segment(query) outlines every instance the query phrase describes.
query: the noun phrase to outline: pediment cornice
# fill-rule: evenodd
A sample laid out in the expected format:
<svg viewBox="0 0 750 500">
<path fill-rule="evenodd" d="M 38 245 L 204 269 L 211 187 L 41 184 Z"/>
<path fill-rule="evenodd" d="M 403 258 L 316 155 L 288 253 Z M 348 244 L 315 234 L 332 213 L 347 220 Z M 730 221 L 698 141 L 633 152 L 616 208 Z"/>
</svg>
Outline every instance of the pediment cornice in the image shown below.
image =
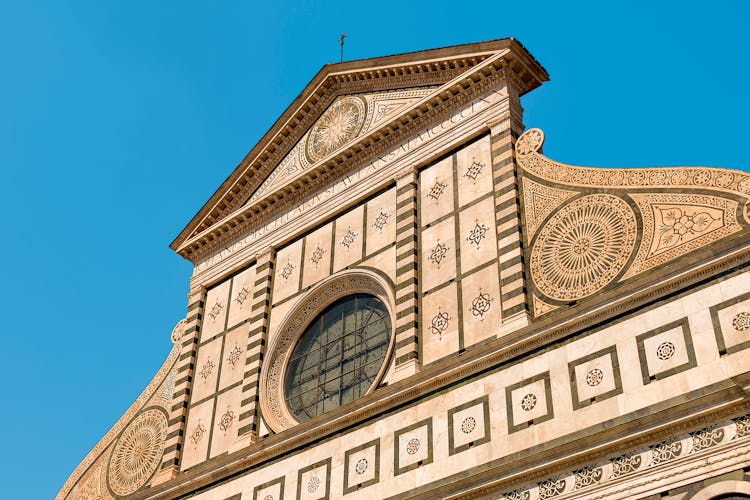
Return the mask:
<svg viewBox="0 0 750 500">
<path fill-rule="evenodd" d="M 546 72 L 516 40 L 504 39 L 495 41 L 325 66 L 174 241 L 171 247 L 184 257 L 194 262 L 218 248 L 224 243 L 262 223 L 276 211 L 293 203 L 354 167 L 387 150 L 421 128 L 442 117 L 450 111 L 507 80 L 522 94 L 538 86 L 548 78 Z M 242 206 L 334 100 L 340 95 L 440 85 L 431 95 L 405 110 L 389 122 L 352 142 L 289 182 L 248 206 Z"/>
</svg>

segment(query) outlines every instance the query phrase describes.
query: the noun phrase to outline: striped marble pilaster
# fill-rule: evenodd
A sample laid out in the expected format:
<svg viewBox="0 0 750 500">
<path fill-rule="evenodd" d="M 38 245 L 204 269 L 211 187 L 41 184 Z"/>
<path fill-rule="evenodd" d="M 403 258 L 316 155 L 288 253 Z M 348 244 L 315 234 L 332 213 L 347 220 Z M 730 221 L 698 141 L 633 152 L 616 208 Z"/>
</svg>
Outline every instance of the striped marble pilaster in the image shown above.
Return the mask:
<svg viewBox="0 0 750 500">
<path fill-rule="evenodd" d="M 172 478 L 178 473 L 180 464 L 181 452 L 184 443 L 186 419 L 195 367 L 199 336 L 206 300 L 206 289 L 202 286 L 190 291 L 188 298 L 188 310 L 184 332 L 181 341 L 181 352 L 177 364 L 177 371 L 171 409 L 169 417 L 168 428 L 161 468 L 161 472 L 168 475 L 170 470 Z"/>
<path fill-rule="evenodd" d="M 255 278 L 253 289 L 250 323 L 246 353 L 245 370 L 243 377 L 242 396 L 239 420 L 239 433 L 241 441 L 247 445 L 248 438 L 250 442 L 257 440 L 259 424 L 259 387 L 261 366 L 265 353 L 268 332 L 275 253 L 274 249 L 269 249 L 257 256 Z"/>
<path fill-rule="evenodd" d="M 418 266 L 417 225 L 418 176 L 415 168 L 398 178 L 396 185 L 396 275 L 395 310 L 396 314 L 395 339 L 395 349 L 396 379 L 401 379 L 418 372 L 420 368 L 419 353 L 418 310 Z"/>
<path fill-rule="evenodd" d="M 523 131 L 522 110 L 517 93 L 510 91 L 510 106 L 507 114 L 489 125 L 491 132 L 491 150 L 495 204 L 495 215 L 498 238 L 498 250 L 502 316 L 504 325 L 512 323 L 514 327 L 521 327 L 529 323 L 530 317 L 524 273 L 520 196 L 516 162 L 514 152 L 515 142 Z"/>
</svg>

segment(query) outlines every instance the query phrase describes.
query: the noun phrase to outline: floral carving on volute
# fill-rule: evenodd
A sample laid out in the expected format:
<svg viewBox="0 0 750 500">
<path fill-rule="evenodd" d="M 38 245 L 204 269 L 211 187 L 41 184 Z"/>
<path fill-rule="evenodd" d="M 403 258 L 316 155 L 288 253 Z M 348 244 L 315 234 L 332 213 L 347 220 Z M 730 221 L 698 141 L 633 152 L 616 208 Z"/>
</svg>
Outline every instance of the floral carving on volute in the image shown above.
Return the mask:
<svg viewBox="0 0 750 500">
<path fill-rule="evenodd" d="M 335 101 L 323 114 L 311 129 L 307 138 L 305 152 L 310 163 L 316 163 L 325 158 L 358 135 L 365 122 L 366 114 L 366 102 L 362 98 L 354 96 L 345 96 Z"/>
<path fill-rule="evenodd" d="M 519 156 L 527 156 L 540 150 L 544 142 L 544 134 L 542 130 L 538 128 L 533 128 L 526 131 L 517 141 L 515 146 L 516 152 Z"/>
<path fill-rule="evenodd" d="M 634 212 L 623 199 L 609 194 L 594 194 L 579 198 L 562 207 L 550 217 L 539 232 L 531 252 L 531 275 L 538 290 L 550 298 L 563 301 L 577 300 L 592 295 L 606 286 L 624 269 L 634 249 L 637 233 L 637 224 Z"/>
<path fill-rule="evenodd" d="M 718 225 L 723 225 L 723 215 L 721 211 L 705 209 L 705 210 L 686 208 L 673 206 L 669 207 L 657 206 L 653 208 L 658 214 L 657 218 L 661 220 L 658 231 L 659 234 L 654 252 L 675 246 L 680 243 L 700 235 Z"/>
<path fill-rule="evenodd" d="M 548 187 L 533 181 L 526 177 L 522 178 L 522 190 L 524 205 L 525 232 L 526 242 L 530 241 L 536 233 L 539 226 L 545 218 L 563 203 L 566 199 L 570 198 L 576 194 L 575 192 Z"/>
<path fill-rule="evenodd" d="M 133 420 L 123 432 L 116 443 L 109 461 L 108 472 L 108 484 L 113 493 L 119 496 L 124 496 L 132 494 L 147 483 L 159 465 L 164 449 L 168 425 L 166 413 L 161 408 L 152 408 L 146 410 Z"/>
<path fill-rule="evenodd" d="M 640 210 L 643 227 L 643 234 L 640 245 L 632 265 L 624 275 L 625 279 L 658 266 L 741 230 L 737 217 L 738 202 L 717 196 L 690 194 L 652 193 L 633 193 L 629 195 L 636 201 Z"/>
</svg>

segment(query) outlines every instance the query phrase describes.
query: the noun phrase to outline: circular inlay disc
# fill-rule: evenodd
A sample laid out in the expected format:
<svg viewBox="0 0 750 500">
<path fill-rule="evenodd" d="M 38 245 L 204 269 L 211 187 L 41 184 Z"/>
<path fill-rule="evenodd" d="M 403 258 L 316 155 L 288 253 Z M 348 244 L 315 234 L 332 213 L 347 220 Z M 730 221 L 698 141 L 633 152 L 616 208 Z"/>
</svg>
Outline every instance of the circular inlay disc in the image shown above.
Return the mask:
<svg viewBox="0 0 750 500">
<path fill-rule="evenodd" d="M 602 289 L 622 271 L 634 249 L 637 231 L 636 217 L 633 211 L 625 201 L 618 197 L 606 194 L 597 194 L 582 197 L 564 206 L 548 220 L 540 231 L 531 253 L 531 273 L 538 290 L 547 296 L 562 301 L 569 301 L 584 298 Z"/>
<path fill-rule="evenodd" d="M 313 164 L 323 159 L 357 136 L 364 125 L 366 114 L 366 103 L 361 97 L 347 96 L 338 99 L 329 107 L 312 127 L 307 138 L 305 151 L 308 159 Z"/>
<path fill-rule="evenodd" d="M 146 484 L 158 467 L 163 454 L 168 425 L 166 413 L 160 409 L 153 408 L 145 411 L 136 417 L 124 430 L 115 445 L 108 465 L 108 483 L 112 492 L 119 496 L 130 495 Z"/>
</svg>

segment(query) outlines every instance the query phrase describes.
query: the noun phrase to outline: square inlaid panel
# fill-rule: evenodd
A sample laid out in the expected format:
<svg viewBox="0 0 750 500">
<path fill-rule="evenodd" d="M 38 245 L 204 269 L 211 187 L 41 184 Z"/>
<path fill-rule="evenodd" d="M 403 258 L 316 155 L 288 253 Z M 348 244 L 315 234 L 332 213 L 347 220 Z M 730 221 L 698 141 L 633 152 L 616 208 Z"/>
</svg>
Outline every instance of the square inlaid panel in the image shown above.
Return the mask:
<svg viewBox="0 0 750 500">
<path fill-rule="evenodd" d="M 494 210 L 494 201 L 492 196 L 487 196 L 475 204 L 463 209 L 459 215 L 460 261 L 462 273 L 466 273 L 487 262 L 497 257 L 497 247 Z"/>
<path fill-rule="evenodd" d="M 211 289 L 207 293 L 200 336 L 200 342 L 204 342 L 223 332 L 225 328 L 228 308 L 229 304 L 229 292 L 231 280 L 228 280 Z"/>
<path fill-rule="evenodd" d="M 426 365 L 453 353 L 459 351 L 459 326 L 461 319 L 457 302 L 457 283 L 450 283 L 449 285 L 432 292 L 423 295 L 421 301 L 422 327 L 422 340 L 421 344 L 422 354 L 422 363 Z"/>
<path fill-rule="evenodd" d="M 185 430 L 186 434 L 182 455 L 181 468 L 183 471 L 205 460 L 207 456 L 211 436 L 212 424 L 212 417 L 214 406 L 214 399 L 210 399 L 202 403 L 189 409 Z"/>
<path fill-rule="evenodd" d="M 696 361 L 687 318 L 683 318 L 640 335 L 636 337 L 644 385 L 653 380 L 664 378 L 696 366 Z"/>
<path fill-rule="evenodd" d="M 331 457 L 308 466 L 298 471 L 297 491 L 296 500 L 313 500 L 328 499 L 330 495 L 330 487 Z"/>
<path fill-rule="evenodd" d="M 488 135 L 457 151 L 456 164 L 458 183 L 458 191 L 459 205 L 463 206 L 490 192 L 492 188 L 492 172 L 490 150 L 490 137 Z"/>
<path fill-rule="evenodd" d="M 421 286 L 423 291 L 428 291 L 451 280 L 456 277 L 456 258 L 457 250 L 454 218 L 450 217 L 423 230 L 421 236 Z"/>
<path fill-rule="evenodd" d="M 595 401 L 600 401 L 619 394 L 623 392 L 616 348 L 612 346 L 568 363 L 570 377 L 573 408 L 578 409 L 588 405 Z"/>
<path fill-rule="evenodd" d="M 367 213 L 366 219 L 367 223 L 366 255 L 370 255 L 379 250 L 395 242 L 396 236 L 396 219 L 395 215 L 396 207 L 396 189 L 392 188 L 368 202 L 366 207 Z"/>
<path fill-rule="evenodd" d="M 750 293 L 746 293 L 711 307 L 710 311 L 718 347 L 721 354 L 730 354 L 750 347 Z"/>
<path fill-rule="evenodd" d="M 531 425 L 541 423 L 554 417 L 549 372 L 545 372 L 517 383 L 506 387 L 506 403 L 508 418 L 508 425 L 509 433 L 515 432 Z"/>
<path fill-rule="evenodd" d="M 245 368 L 246 353 L 250 323 L 245 323 L 229 331 L 225 337 L 221 362 L 221 368 L 219 382 L 219 391 L 231 386 L 242 381 Z"/>
<path fill-rule="evenodd" d="M 303 288 L 310 286 L 327 277 L 331 271 L 331 247 L 333 239 L 332 224 L 328 224 L 315 231 L 305 237 L 305 243 L 304 258 L 302 263 L 303 271 L 303 279 L 302 284 Z"/>
<path fill-rule="evenodd" d="M 449 454 L 452 455 L 482 444 L 489 442 L 491 438 L 490 432 L 489 405 L 488 395 L 482 397 L 458 406 L 448 411 L 448 424 Z"/>
<path fill-rule="evenodd" d="M 283 476 L 255 487 L 253 493 L 253 500 L 283 500 L 284 496 L 284 478 Z"/>
<path fill-rule="evenodd" d="M 454 211 L 455 206 L 454 197 L 454 181 L 453 156 L 446 158 L 423 170 L 419 174 L 420 210 L 421 224 L 425 225 L 437 220 Z"/>
<path fill-rule="evenodd" d="M 252 306 L 252 298 L 255 279 L 255 265 L 237 274 L 232 280 L 231 290 L 229 300 L 229 306 L 227 323 L 227 327 L 230 328 L 242 321 L 246 320 L 250 317 Z"/>
<path fill-rule="evenodd" d="M 425 465 L 431 463 L 433 459 L 432 436 L 433 438 L 432 419 L 428 418 L 399 430 L 394 433 L 394 475 L 398 475 L 417 468 L 421 465 Z"/>
<path fill-rule="evenodd" d="M 220 337 L 199 346 L 196 359 L 195 370 L 192 384 L 191 403 L 196 403 L 215 393 L 217 389 L 217 382 L 221 361 L 221 349 L 224 338 Z"/>
<path fill-rule="evenodd" d="M 350 493 L 359 489 L 375 484 L 379 481 L 380 457 L 380 440 L 376 439 L 345 452 L 344 469 L 344 494 Z"/>
<path fill-rule="evenodd" d="M 272 302 L 276 303 L 298 292 L 301 280 L 301 266 L 303 239 L 300 239 L 278 251 L 276 258 L 276 262 L 274 272 Z"/>
<path fill-rule="evenodd" d="M 335 222 L 335 226 L 333 244 L 334 245 L 333 252 L 334 259 L 333 270 L 335 272 L 362 260 L 363 256 L 363 251 L 367 228 L 363 227 L 364 210 L 364 206 L 360 206 L 339 217 Z"/>
</svg>

